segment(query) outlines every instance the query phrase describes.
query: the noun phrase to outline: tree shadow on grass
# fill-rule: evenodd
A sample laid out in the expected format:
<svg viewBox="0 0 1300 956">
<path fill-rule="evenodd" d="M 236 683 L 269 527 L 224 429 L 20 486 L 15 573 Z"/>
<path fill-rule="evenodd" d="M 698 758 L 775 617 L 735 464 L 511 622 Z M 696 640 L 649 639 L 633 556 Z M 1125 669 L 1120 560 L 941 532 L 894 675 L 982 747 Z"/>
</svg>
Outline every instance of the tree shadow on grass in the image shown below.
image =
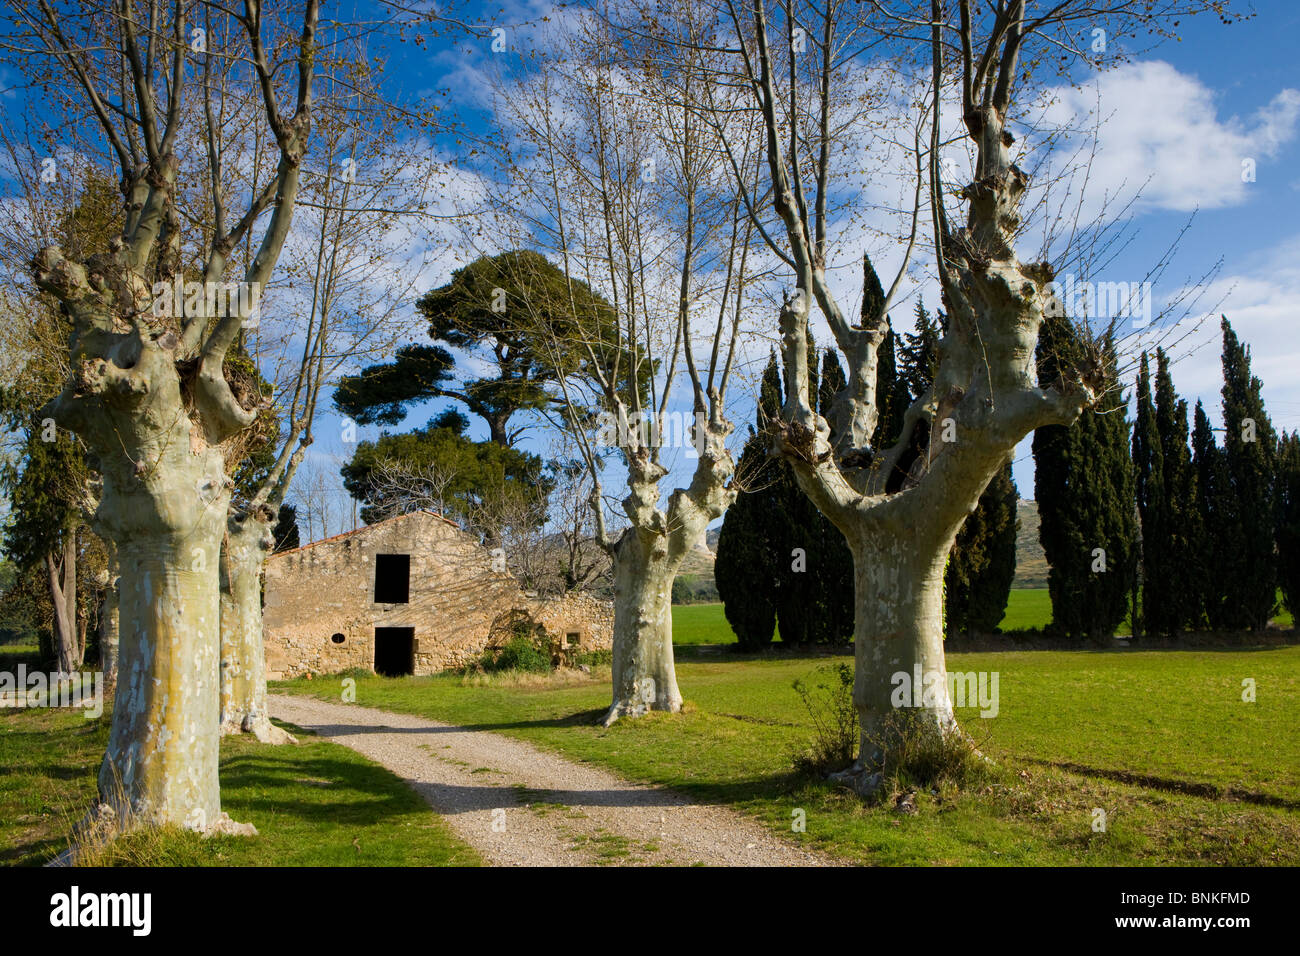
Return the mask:
<svg viewBox="0 0 1300 956">
<path fill-rule="evenodd" d="M 435 734 L 494 731 L 518 729 L 596 726 L 607 712 L 607 707 L 587 709 L 561 716 L 523 720 L 453 724 L 439 722 L 432 726 L 394 726 L 386 724 L 356 724 L 322 723 L 313 725 L 312 733 L 331 738 L 338 737 L 361 736 L 371 734 Z M 389 710 L 385 712 L 398 716 L 405 716 L 424 721 L 435 720 L 422 715 Z"/>
<path fill-rule="evenodd" d="M 35 867 L 44 866 L 48 861 L 67 849 L 68 842 L 66 836 L 60 835 L 0 848 L 0 865 L 11 866 L 28 866 Z"/>
<path fill-rule="evenodd" d="M 1300 809 L 1300 800 L 1232 787 L 1223 787 L 1212 783 L 1192 781 L 1124 770 L 1094 767 L 1067 761 L 1057 761 L 1026 757 L 1029 762 L 1084 776 L 1096 777 L 1128 785 L 1214 800 L 1235 800 L 1256 805 L 1289 809 Z"/>
<path fill-rule="evenodd" d="M 409 794 L 400 778 L 384 768 L 328 759 L 295 761 L 289 764 L 239 758 L 222 767 L 222 808 L 237 819 L 247 818 L 288 817 L 317 822 L 324 818 L 338 825 L 377 823 L 386 818 L 408 816 L 413 810 Z"/>
<path fill-rule="evenodd" d="M 91 763 L 47 764 L 39 766 L 9 767 L 0 767 L 0 777 L 9 776 L 42 776 L 52 780 L 73 780 L 97 774 L 102 761 L 102 755 L 96 755 Z"/>
</svg>

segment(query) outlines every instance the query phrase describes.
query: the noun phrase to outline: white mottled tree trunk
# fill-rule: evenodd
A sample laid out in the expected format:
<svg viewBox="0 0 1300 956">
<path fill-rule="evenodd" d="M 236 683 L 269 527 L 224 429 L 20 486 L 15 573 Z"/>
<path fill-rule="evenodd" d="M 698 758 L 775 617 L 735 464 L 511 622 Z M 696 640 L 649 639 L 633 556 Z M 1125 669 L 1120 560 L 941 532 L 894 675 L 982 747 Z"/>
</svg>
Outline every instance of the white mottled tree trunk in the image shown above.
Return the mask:
<svg viewBox="0 0 1300 956">
<path fill-rule="evenodd" d="M 279 744 L 297 742 L 291 735 L 271 723 L 267 703 L 263 626 L 262 579 L 266 559 L 274 543 L 271 522 L 259 513 L 255 515 L 231 515 L 228 521 L 220 568 L 221 675 L 220 688 L 220 724 L 222 734 L 250 733 L 264 743 Z"/>
<path fill-rule="evenodd" d="M 52 633 L 58 673 L 69 674 L 79 669 L 83 661 L 83 654 L 77 634 L 76 578 L 77 558 L 75 529 L 68 529 L 63 533 L 62 556 L 58 562 L 52 553 L 46 556 L 47 581 L 53 613 L 52 622 Z"/>
<path fill-rule="evenodd" d="M 30 20 L 36 43 L 75 74 L 101 55 L 123 64 L 122 84 L 134 90 L 138 105 L 113 112 L 94 108 L 122 172 L 122 231 L 96 254 L 75 262 L 56 244 L 40 249 L 30 262 L 36 287 L 56 297 L 72 323 L 65 388 L 41 412 L 79 435 L 98 461 L 103 483 L 94 521 L 95 531 L 116 547 L 119 569 L 119 652 L 117 686 L 109 743 L 101 769 L 98 820 L 106 830 L 168 823 L 202 832 L 256 832 L 222 815 L 219 796 L 220 595 L 218 570 L 230 496 L 224 456 L 229 442 L 255 422 L 261 400 L 229 376 L 226 360 L 270 279 L 290 230 L 310 129 L 319 0 L 305 0 L 296 60 L 298 80 L 292 113 L 281 110 L 263 38 L 262 4 L 246 3 L 239 21 L 248 43 L 235 57 L 249 64 L 263 92 L 263 116 L 280 150 L 275 177 L 251 198 L 243 214 L 220 211 L 187 236 L 177 186 L 211 181 L 218 196 L 226 181 L 218 149 L 208 149 L 207 170 L 193 164 L 192 131 L 182 116 L 190 53 L 182 42 L 153 57 L 152 37 L 187 35 L 185 5 L 149 14 L 150 56 L 140 58 L 130 15 L 95 33 L 93 53 L 83 42 L 87 35 Z M 230 282 L 232 249 L 254 242 L 250 231 L 265 220 L 261 238 L 243 269 L 238 309 L 213 300 L 214 285 Z M 159 287 L 198 277 L 209 291 L 175 308 Z M 205 106 L 212 108 L 211 85 L 204 83 Z"/>
<path fill-rule="evenodd" d="M 656 535 L 641 536 L 633 529 L 627 529 L 614 547 L 615 605 L 613 637 L 613 702 L 603 721 L 606 727 L 621 717 L 639 717 L 653 710 L 678 712 L 683 700 L 676 681 L 672 641 L 671 590 L 682 555 L 672 558 L 666 538 Z"/>
<path fill-rule="evenodd" d="M 855 569 L 855 674 L 853 698 L 859 714 L 860 744 L 856 762 L 836 778 L 855 783 L 863 792 L 871 790 L 878 778 L 873 778 L 904 727 L 948 734 L 959 732 L 948 690 L 943 639 L 943 590 L 944 570 L 951 541 L 924 546 L 914 540 L 884 539 L 859 541 L 852 546 Z M 910 706 L 900 707 L 893 693 L 904 679 L 910 696 L 918 677 L 923 694 L 905 699 Z"/>
<path fill-rule="evenodd" d="M 168 471 L 140 482 L 130 493 L 121 494 L 117 482 L 106 476 L 101 515 L 116 515 L 119 570 L 119 656 L 117 685 L 109 743 L 99 776 L 100 800 L 130 824 L 171 824 L 202 832 L 252 832 L 252 828 L 233 824 L 219 808 L 218 659 L 220 612 L 216 573 L 228 497 L 220 453 L 215 450 L 192 456 L 186 446 Z"/>
<path fill-rule="evenodd" d="M 613 640 L 613 698 L 603 722 L 606 727 L 623 717 L 639 717 L 653 710 L 678 712 L 683 704 L 676 680 L 672 641 L 671 587 L 686 554 L 703 539 L 708 523 L 722 515 L 738 493 L 730 484 L 734 463 L 724 443 L 732 428 L 715 404 L 707 421 L 697 421 L 698 461 L 689 486 L 672 491 L 665 510 L 658 507 L 659 485 L 667 470 L 635 449 L 624 455 L 629 464 L 629 493 L 622 505 L 632 524 L 608 549 L 613 559 L 615 584 L 615 614 Z"/>
<path fill-rule="evenodd" d="M 233 822 L 221 812 L 218 779 L 219 609 L 218 564 L 230 494 L 222 450 L 188 416 L 174 357 L 175 337 L 152 339 L 124 334 L 110 351 L 111 359 L 81 359 L 72 384 L 53 405 L 64 424 L 78 431 L 99 458 L 104 487 L 96 513 L 96 530 L 115 545 L 118 567 L 119 652 L 116 690 L 109 742 L 99 775 L 100 819 L 111 818 L 116 826 L 175 825 L 202 832 L 256 832 Z"/>
<path fill-rule="evenodd" d="M 107 541 L 108 559 L 107 570 L 100 576 L 104 589 L 100 607 L 98 641 L 100 652 L 100 667 L 102 671 L 105 693 L 110 695 L 115 691 L 119 654 L 119 574 L 115 547 Z"/>
</svg>

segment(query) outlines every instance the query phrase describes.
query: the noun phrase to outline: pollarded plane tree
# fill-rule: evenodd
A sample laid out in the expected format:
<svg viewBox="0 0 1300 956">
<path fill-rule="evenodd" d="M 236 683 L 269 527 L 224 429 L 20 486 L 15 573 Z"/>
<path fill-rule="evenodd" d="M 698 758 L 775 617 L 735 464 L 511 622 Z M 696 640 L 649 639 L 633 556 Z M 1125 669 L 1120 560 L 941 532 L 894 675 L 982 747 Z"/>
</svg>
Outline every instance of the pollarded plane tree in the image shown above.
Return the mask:
<svg viewBox="0 0 1300 956">
<path fill-rule="evenodd" d="M 409 145 L 406 132 L 435 125 L 433 116 L 394 108 L 383 95 L 377 69 L 348 25 L 333 24 L 321 34 L 317 70 L 321 74 L 309 153 L 314 159 L 304 165 L 294 231 L 281 258 L 284 278 L 267 291 L 259 323 L 245 331 L 241 342 L 251 361 L 266 373 L 270 402 L 263 418 L 271 427 L 253 437 L 233 467 L 235 481 L 221 558 L 221 665 L 220 720 L 222 733 L 251 733 L 265 743 L 285 743 L 294 738 L 271 723 L 267 706 L 261 585 L 266 561 L 275 546 L 273 528 L 299 467 L 314 439 L 314 426 L 320 395 L 363 361 L 388 355 L 416 330 L 406 305 L 414 295 L 415 283 L 440 243 L 424 234 L 433 193 L 441 187 L 440 166 L 432 154 Z"/>
<path fill-rule="evenodd" d="M 855 703 L 860 716 L 859 758 L 841 776 L 863 793 L 873 792 L 905 726 L 949 737 L 959 732 L 947 686 L 943 642 L 943 576 L 953 539 L 987 485 L 1026 434 L 1043 425 L 1071 423 L 1098 398 L 1104 366 L 1099 336 L 1092 336 L 1085 360 L 1062 370 L 1057 380 L 1039 382 L 1034 362 L 1038 332 L 1053 292 L 1050 262 L 1022 262 L 1015 249 L 1028 177 L 1016 160 L 1017 93 L 1031 104 L 1035 83 L 1060 62 L 1089 64 L 1091 30 L 1106 29 L 1112 50 L 1125 36 L 1167 29 L 1168 17 L 1220 4 L 1148 2 L 1030 4 L 1016 0 L 984 5 L 967 2 L 781 4 L 728 2 L 722 13 L 730 38 L 707 62 L 744 90 L 764 129 L 766 176 L 763 190 L 748 193 L 749 210 L 794 278 L 778 317 L 788 392 L 772 448 L 790 462 L 803 489 L 844 535 L 853 554 L 855 581 Z M 885 335 L 891 293 L 877 313 L 852 324 L 830 276 L 835 257 L 833 202 L 863 185 L 856 175 L 871 116 L 903 102 L 901 125 L 909 128 L 917 110 L 928 111 L 929 143 L 899 169 L 916 168 L 928 202 L 930 275 L 940 288 L 947 321 L 932 385 L 905 412 L 901 435 L 891 447 L 871 448 L 876 422 L 876 353 Z M 808 403 L 806 333 L 814 305 L 827 323 L 849 371 L 826 419 Z M 973 161 L 970 179 L 956 191 L 944 178 L 942 104 L 950 95 L 960 103 L 960 137 Z M 891 699 L 896 675 L 921 671 L 924 693 L 900 714 Z M 920 92 L 902 99 L 883 93 L 862 109 L 882 75 L 896 76 L 915 75 Z M 711 108 L 713 128 L 724 130 L 733 119 L 729 110 Z M 957 193 L 965 222 L 949 218 L 950 190 Z"/>
<path fill-rule="evenodd" d="M 86 181 L 71 170 L 43 192 L 33 184 L 40 181 L 40 167 L 31 162 L 33 151 L 6 136 L 7 158 L 17 187 L 4 208 L 5 241 L 0 246 L 0 261 L 5 277 L 4 311 L 10 318 L 0 335 L 7 366 L 0 389 L 0 414 L 8 428 L 9 453 L 0 458 L 0 486 L 8 498 L 9 512 L 2 544 L 5 554 L 23 570 L 41 567 L 49 595 L 52 649 L 58 671 L 65 674 L 81 668 L 85 651 L 85 616 L 79 615 L 78 583 L 81 552 L 88 542 L 84 529 L 84 512 L 93 498 L 93 473 L 75 436 L 57 432 L 54 423 L 35 414 L 62 386 L 68 371 L 66 340 L 69 326 L 53 302 L 25 283 L 35 235 L 53 235 L 68 248 L 90 243 L 100 246 L 115 224 L 103 211 L 106 204 L 115 211 L 116 185 L 106 177 Z"/>
<path fill-rule="evenodd" d="M 290 228 L 312 116 L 318 0 L 305 0 L 297 25 L 281 30 L 266 23 L 260 2 L 247 0 L 233 17 L 243 78 L 261 102 L 259 121 L 269 130 L 276 172 L 243 196 L 238 217 L 223 210 L 204 223 L 182 216 L 179 198 L 186 183 L 226 180 L 217 158 L 191 149 L 186 94 L 204 96 L 205 24 L 188 19 L 190 4 L 113 3 L 65 5 L 42 0 L 11 11 L 19 65 L 51 77 L 52 114 L 84 119 L 78 130 L 106 150 L 121 171 L 121 233 L 91 257 L 71 259 L 55 244 L 36 251 L 30 269 L 37 287 L 56 298 L 71 319 L 71 376 L 45 413 L 80 436 L 98 461 L 103 483 L 95 530 L 116 546 L 120 575 L 120 653 L 118 687 L 108 747 L 99 775 L 101 814 L 125 824 L 173 824 L 199 831 L 252 830 L 221 813 L 218 777 L 218 698 L 220 634 L 219 559 L 230 497 L 225 448 L 254 422 L 262 396 L 228 368 L 227 358 L 272 274 Z M 246 237 L 261 232 L 255 251 L 233 279 L 234 251 Z M 176 282 L 184 289 L 182 309 L 174 309 Z"/>
<path fill-rule="evenodd" d="M 71 326 L 55 300 L 30 284 L 31 250 L 56 243 L 69 255 L 83 257 L 104 246 L 117 231 L 121 196 L 116 180 L 97 166 L 92 158 L 65 151 L 47 157 L 34 129 L 24 128 L 20 117 L 9 115 L 0 120 L 8 176 L 0 221 L 0 282 L 6 290 L 1 308 L 14 319 L 0 324 L 0 349 L 6 360 L 0 392 L 0 413 L 9 420 L 9 442 L 21 439 L 14 455 L 2 455 L 0 482 L 10 499 L 10 518 L 2 542 L 7 555 L 22 567 L 42 564 L 50 597 L 51 635 L 59 672 L 80 669 L 87 646 L 86 631 L 96 616 L 100 618 L 99 653 L 107 687 L 115 680 L 116 627 L 111 626 L 116 574 L 112 548 L 91 533 L 90 523 L 98 500 L 98 473 L 82 442 L 37 412 L 64 387 L 70 368 L 67 341 Z"/>
<path fill-rule="evenodd" d="M 672 650 L 671 588 L 682 560 L 735 497 L 726 400 L 755 271 L 750 256 L 756 237 L 723 164 L 719 141 L 696 116 L 697 71 L 682 70 L 649 43 L 626 58 L 603 23 L 589 16 L 534 68 L 499 86 L 497 103 L 510 211 L 521 232 L 517 245 L 537 247 L 565 274 L 570 308 L 560 315 L 532 310 L 526 295 L 518 317 L 557 370 L 558 423 L 570 436 L 591 477 L 596 539 L 611 556 L 615 586 L 612 702 L 603 722 L 681 708 Z M 602 486 L 607 459 L 620 460 L 626 471 L 621 510 L 627 525 L 615 535 L 607 522 Z M 689 482 L 665 493 L 673 457 L 689 469 Z M 758 140 L 751 138 L 746 162 L 755 170 Z"/>
</svg>

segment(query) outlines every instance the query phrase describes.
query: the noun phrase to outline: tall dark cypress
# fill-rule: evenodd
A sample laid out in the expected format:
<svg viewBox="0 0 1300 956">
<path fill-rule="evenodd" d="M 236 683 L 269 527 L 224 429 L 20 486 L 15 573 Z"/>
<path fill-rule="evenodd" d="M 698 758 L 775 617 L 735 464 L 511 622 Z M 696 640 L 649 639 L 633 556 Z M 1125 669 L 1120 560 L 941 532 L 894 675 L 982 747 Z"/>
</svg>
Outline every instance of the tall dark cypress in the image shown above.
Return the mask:
<svg viewBox="0 0 1300 956">
<path fill-rule="evenodd" d="M 1135 499 L 1141 525 L 1139 574 L 1135 575 L 1135 582 L 1140 581 L 1144 587 L 1146 578 L 1151 576 L 1147 566 L 1152 559 L 1150 543 L 1158 537 L 1157 527 L 1162 486 L 1162 461 L 1157 460 L 1162 453 L 1156 422 L 1156 413 L 1152 397 L 1148 354 L 1144 351 L 1140 358 L 1139 374 L 1136 387 L 1136 416 L 1132 436 L 1132 458 L 1134 470 Z M 1132 604 L 1133 632 L 1135 638 L 1140 638 L 1146 631 L 1145 605 L 1139 608 L 1138 589 L 1135 585 Z"/>
<path fill-rule="evenodd" d="M 727 511 L 719 537 L 715 567 L 715 579 L 728 621 L 743 647 L 756 650 L 769 645 L 777 629 L 783 643 L 829 643 L 850 640 L 853 626 L 853 560 L 842 535 L 816 508 L 798 486 L 788 463 L 769 457 L 766 424 L 778 413 L 783 398 L 782 377 L 774 354 L 763 374 L 757 424 L 738 461 L 737 475 L 746 488 Z M 810 379 L 810 391 L 819 405 L 830 400 L 843 382 L 842 370 L 828 355 L 822 389 L 815 374 Z M 810 368 L 816 369 L 816 346 L 809 340 Z"/>
<path fill-rule="evenodd" d="M 1279 442 L 1276 479 L 1277 514 L 1276 537 L 1278 553 L 1278 581 L 1282 591 L 1284 604 L 1295 620 L 1300 620 L 1300 431 L 1289 435 L 1283 434 Z"/>
<path fill-rule="evenodd" d="M 872 448 L 875 452 L 892 447 L 901 435 L 905 414 L 910 404 L 910 397 L 907 390 L 899 380 L 896 352 L 897 336 L 887 318 L 886 333 L 877 353 L 877 368 L 876 401 L 878 412 L 877 424 L 872 441 Z"/>
<path fill-rule="evenodd" d="M 864 254 L 863 259 L 863 298 L 861 310 L 861 323 L 863 328 L 873 328 L 877 322 L 884 318 L 882 314 L 885 306 L 885 294 L 875 269 L 868 255 Z"/>
<path fill-rule="evenodd" d="M 1277 568 L 1274 550 L 1274 494 L 1273 489 L 1276 436 L 1264 406 L 1261 380 L 1251 374 L 1249 347 L 1242 346 L 1225 316 L 1222 320 L 1223 342 L 1223 386 L 1224 450 L 1236 520 L 1226 529 L 1237 538 L 1236 552 L 1241 562 L 1220 570 L 1230 576 L 1235 599 L 1229 606 L 1228 627 L 1255 630 L 1266 627 L 1276 607 Z"/>
<path fill-rule="evenodd" d="M 1156 422 L 1161 448 L 1165 542 L 1163 572 L 1166 577 L 1163 587 L 1168 603 L 1165 632 L 1173 635 L 1182 628 L 1194 629 L 1200 627 L 1204 618 L 1202 584 L 1199 575 L 1189 569 L 1187 556 L 1199 553 L 1204 544 L 1199 515 L 1193 504 L 1196 497 L 1195 472 L 1190 451 L 1187 402 L 1176 395 L 1167 357 L 1163 349 L 1157 349 Z"/>
<path fill-rule="evenodd" d="M 1141 446 L 1143 482 L 1137 496 L 1142 528 L 1142 595 L 1141 610 L 1143 630 L 1154 635 L 1175 636 L 1195 615 L 1187 600 L 1199 600 L 1190 590 L 1183 574 L 1189 538 L 1186 514 L 1190 507 L 1185 496 L 1192 493 L 1192 466 L 1187 444 L 1186 403 L 1177 399 L 1165 352 L 1158 348 L 1154 406 L 1147 392 L 1148 365 L 1144 354 L 1139 387 L 1139 435 L 1134 437 L 1135 459 Z"/>
<path fill-rule="evenodd" d="M 1202 604 L 1208 625 L 1213 629 L 1220 630 L 1236 626 L 1232 623 L 1235 613 L 1230 606 L 1236 601 L 1232 591 L 1233 577 L 1227 569 L 1240 558 L 1240 537 L 1231 526 L 1236 519 L 1231 499 L 1232 491 L 1225 453 L 1217 444 L 1202 403 L 1198 401 L 1194 410 L 1192 438 L 1194 467 L 1196 474 L 1196 507 L 1206 540 L 1213 543 L 1213 554 L 1207 550 L 1187 557 L 1202 569 L 1196 575 L 1203 585 Z"/>
<path fill-rule="evenodd" d="M 1127 405 L 1119 385 L 1113 342 L 1104 341 L 1106 391 L 1097 408 L 1083 414 L 1074 425 L 1042 427 L 1034 432 L 1035 493 L 1040 519 L 1040 538 L 1049 566 L 1049 588 L 1052 605 L 1052 631 L 1062 637 L 1097 640 L 1110 637 L 1125 618 L 1134 567 L 1137 560 L 1137 527 L 1132 505 L 1135 488 Z M 1039 381 L 1056 381 L 1062 370 L 1084 346 L 1067 318 L 1047 319 L 1041 329 L 1038 352 Z"/>
<path fill-rule="evenodd" d="M 726 617 L 742 648 L 758 651 L 771 643 L 776 625 L 778 581 L 774 545 L 771 535 L 772 513 L 780 494 L 773 487 L 783 478 L 781 464 L 768 456 L 767 424 L 778 414 L 781 403 L 781 382 L 774 352 L 763 374 L 754 426 L 737 462 L 736 475 L 743 489 L 725 513 L 716 550 L 714 576 Z"/>
<path fill-rule="evenodd" d="M 994 632 L 1004 616 L 1016 570 L 1017 506 L 1019 497 L 1009 462 L 993 476 L 974 510 L 965 520 L 955 540 L 945 573 L 945 632 L 947 636 Z"/>
</svg>

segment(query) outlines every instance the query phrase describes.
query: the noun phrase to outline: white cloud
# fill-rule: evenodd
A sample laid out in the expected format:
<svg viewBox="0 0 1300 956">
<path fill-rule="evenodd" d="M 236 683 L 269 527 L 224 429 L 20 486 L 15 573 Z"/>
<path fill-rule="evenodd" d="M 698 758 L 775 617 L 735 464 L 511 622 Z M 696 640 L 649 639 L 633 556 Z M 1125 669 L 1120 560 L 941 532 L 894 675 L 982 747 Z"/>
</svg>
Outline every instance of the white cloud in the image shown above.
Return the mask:
<svg viewBox="0 0 1300 956">
<path fill-rule="evenodd" d="M 1220 311 L 1227 316 L 1240 340 L 1251 349 L 1252 371 L 1264 382 L 1263 397 L 1275 427 L 1289 431 L 1300 428 L 1300 380 L 1294 373 L 1300 365 L 1300 342 L 1295 333 L 1296 303 L 1300 301 L 1300 233 L 1272 249 L 1255 267 L 1217 280 L 1208 288 L 1208 302 L 1227 296 Z M 1178 389 L 1193 405 L 1197 396 L 1203 400 L 1212 420 L 1218 421 L 1221 381 L 1219 325 L 1217 314 L 1188 340 L 1188 349 L 1203 346 L 1176 363 L 1173 372 Z"/>
<path fill-rule="evenodd" d="M 1263 169 L 1295 136 L 1300 118 L 1300 90 L 1285 88 L 1248 118 L 1220 117 L 1216 93 L 1194 76 L 1180 72 L 1168 63 L 1156 60 L 1130 64 L 1102 74 L 1080 88 L 1056 88 L 1042 118 L 1049 126 L 1097 129 L 1099 150 L 1090 170 L 1089 191 L 1098 203 L 1103 195 L 1128 195 L 1142 189 L 1139 208 L 1184 211 L 1235 205 L 1246 201 L 1254 184 L 1243 180 L 1243 161 L 1254 160 L 1258 178 L 1266 175 Z"/>
</svg>

